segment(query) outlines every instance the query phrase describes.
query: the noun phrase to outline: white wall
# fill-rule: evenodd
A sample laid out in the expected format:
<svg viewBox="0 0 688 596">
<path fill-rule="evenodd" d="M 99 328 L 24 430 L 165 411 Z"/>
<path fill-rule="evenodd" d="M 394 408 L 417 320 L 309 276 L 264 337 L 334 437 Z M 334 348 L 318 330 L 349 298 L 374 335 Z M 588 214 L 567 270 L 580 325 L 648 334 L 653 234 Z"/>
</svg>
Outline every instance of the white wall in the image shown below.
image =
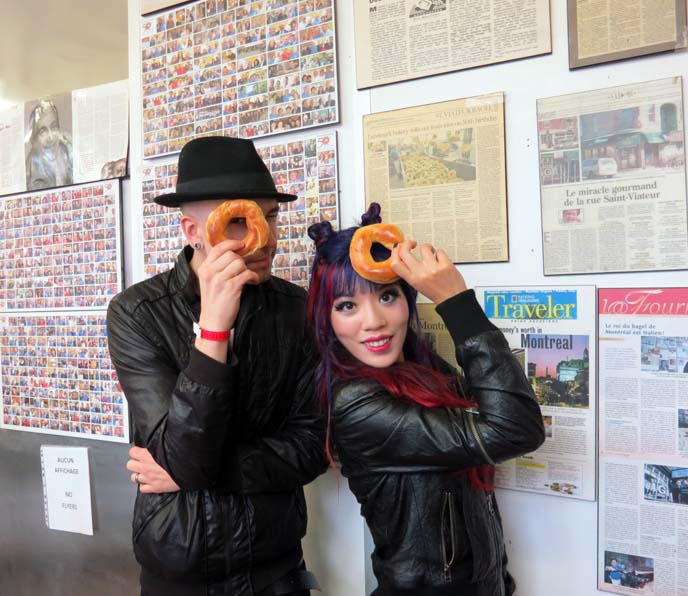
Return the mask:
<svg viewBox="0 0 688 596">
<path fill-rule="evenodd" d="M 688 76 L 688 57 L 685 52 L 658 55 L 568 71 L 568 38 L 565 0 L 551 0 L 553 54 L 377 88 L 370 91 L 371 113 L 499 91 L 504 91 L 506 106 L 507 178 L 510 262 L 499 264 L 468 265 L 460 267 L 469 285 L 513 285 L 592 284 L 603 287 L 646 286 L 662 285 L 675 286 L 688 284 L 687 272 L 671 272 L 562 276 L 543 276 L 540 216 L 536 111 L 536 99 L 582 91 L 679 75 Z M 597 550 L 597 503 L 581 501 L 501 489 L 498 497 L 504 521 L 511 572 L 517 580 L 519 596 L 588 596 L 605 593 L 596 590 Z M 340 39 L 349 33 L 339 28 Z M 344 203 L 351 198 L 342 196 Z"/>
<path fill-rule="evenodd" d="M 341 124 L 329 128 L 338 131 L 341 222 L 346 226 L 353 224 L 364 210 L 363 147 L 361 118 L 365 114 L 500 91 L 505 92 L 510 262 L 460 267 L 470 286 L 505 284 L 594 284 L 600 286 L 686 285 L 688 277 L 685 272 L 670 272 L 543 277 L 542 268 L 536 117 L 536 99 L 575 92 L 678 75 L 688 76 L 688 59 L 685 52 L 652 56 L 572 71 L 568 71 L 566 0 L 552 0 L 552 55 L 544 56 L 417 80 L 363 91 L 356 91 L 353 38 L 353 1 L 337 0 L 337 14 Z M 519 596 L 589 596 L 600 593 L 596 589 L 596 503 L 503 490 L 498 495 L 503 515 L 512 574 L 517 578 Z M 306 489 L 310 518 L 305 548 L 309 567 L 317 574 L 327 596 L 365 596 L 374 584 L 368 563 L 371 546 L 356 504 L 344 480 L 329 472 Z M 141 181 L 141 145 L 139 19 L 140 0 L 129 0 L 129 18 L 131 117 L 131 183 L 125 191 L 125 260 L 128 284 L 142 278 Z M 296 135 L 281 135 L 285 141 Z"/>
</svg>

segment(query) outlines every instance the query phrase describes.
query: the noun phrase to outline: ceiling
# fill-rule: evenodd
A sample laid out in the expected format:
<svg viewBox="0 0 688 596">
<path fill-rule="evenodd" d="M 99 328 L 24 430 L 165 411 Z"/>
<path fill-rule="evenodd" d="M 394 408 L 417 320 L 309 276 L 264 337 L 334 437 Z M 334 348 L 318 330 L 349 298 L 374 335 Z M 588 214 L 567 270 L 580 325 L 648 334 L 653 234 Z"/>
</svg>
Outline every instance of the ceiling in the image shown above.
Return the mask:
<svg viewBox="0 0 688 596">
<path fill-rule="evenodd" d="M 19 103 L 46 95 L 128 78 L 127 0 L 0 0 L 0 102 Z"/>
</svg>

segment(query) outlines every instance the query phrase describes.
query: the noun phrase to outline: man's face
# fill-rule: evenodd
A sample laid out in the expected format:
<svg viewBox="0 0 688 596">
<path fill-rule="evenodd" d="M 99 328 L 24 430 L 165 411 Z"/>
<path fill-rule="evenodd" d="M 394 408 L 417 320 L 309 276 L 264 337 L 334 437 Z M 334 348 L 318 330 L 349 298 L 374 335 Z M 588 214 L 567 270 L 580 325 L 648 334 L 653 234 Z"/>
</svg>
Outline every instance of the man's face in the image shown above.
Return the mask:
<svg viewBox="0 0 688 596">
<path fill-rule="evenodd" d="M 258 274 L 260 284 L 270 278 L 273 260 L 276 252 L 277 238 L 277 219 L 280 207 L 275 199 L 253 199 L 261 209 L 267 221 L 270 231 L 266 245 L 251 255 L 244 257 L 247 268 Z M 208 217 L 213 210 L 225 201 L 222 200 L 211 200 L 203 202 L 201 215 L 199 221 L 206 251 L 210 250 L 210 245 L 207 238 L 205 227 Z M 226 228 L 224 234 L 227 238 L 241 240 L 247 235 L 247 227 L 244 219 L 231 219 Z"/>
<path fill-rule="evenodd" d="M 44 111 L 36 124 L 37 136 L 36 138 L 41 149 L 53 149 L 58 139 L 59 125 L 56 112 L 50 108 Z"/>
</svg>

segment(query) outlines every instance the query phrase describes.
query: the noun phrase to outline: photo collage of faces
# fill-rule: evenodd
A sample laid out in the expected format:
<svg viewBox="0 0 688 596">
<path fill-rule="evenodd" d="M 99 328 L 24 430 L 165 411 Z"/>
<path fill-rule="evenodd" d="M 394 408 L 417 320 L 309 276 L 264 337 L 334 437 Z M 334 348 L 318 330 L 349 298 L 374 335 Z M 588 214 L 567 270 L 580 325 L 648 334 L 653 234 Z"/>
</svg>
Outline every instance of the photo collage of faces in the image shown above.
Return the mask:
<svg viewBox="0 0 688 596">
<path fill-rule="evenodd" d="M 146 277 L 151 277 L 161 272 L 169 270 L 174 263 L 179 252 L 185 243 L 179 224 L 181 215 L 181 210 L 163 207 L 153 202 L 154 198 L 162 194 L 174 192 L 177 179 L 177 158 L 167 158 L 159 161 L 159 165 L 143 167 L 142 192 L 143 199 L 144 271 Z"/>
<path fill-rule="evenodd" d="M 0 200 L 0 311 L 70 309 L 106 307 L 109 301 L 122 287 L 118 233 L 120 222 L 120 194 L 118 182 L 101 182 L 71 187 L 13 196 Z"/>
<path fill-rule="evenodd" d="M 218 134 L 250 138 L 338 122 L 338 111 L 334 17 L 334 0 L 204 0 L 143 18 L 141 33 L 144 157 L 148 158 L 178 151 L 187 141 L 198 137 Z"/>
<path fill-rule="evenodd" d="M 278 190 L 299 196 L 295 201 L 281 203 L 278 219 L 276 255 L 273 264 L 273 274 L 303 287 L 308 285 L 311 259 L 314 254 L 314 246 L 307 234 L 308 225 L 327 219 L 336 228 L 339 222 L 336 153 L 336 138 L 335 133 L 258 148 L 259 153 L 270 170 Z"/>
<path fill-rule="evenodd" d="M 299 196 L 295 201 L 280 203 L 277 232 L 278 238 L 276 254 L 273 264 L 273 274 L 305 287 L 308 282 L 310 260 L 314 252 L 313 242 L 307 236 L 307 225 L 326 219 L 336 228 L 339 222 L 337 168 L 336 133 L 332 132 L 285 143 L 265 145 L 256 149 L 270 170 L 278 191 Z M 148 277 L 169 269 L 173 264 L 184 243 L 179 227 L 180 211 L 159 206 L 152 201 L 158 195 L 174 191 L 178 164 L 174 163 L 163 163 L 143 169 L 144 274 Z"/>
<path fill-rule="evenodd" d="M 108 355 L 105 311 L 78 313 L 31 314 L 19 316 L 6 315 L 0 318 L 0 352 L 2 399 L 2 427 L 6 428 L 123 442 L 128 440 L 128 415 L 127 406 Z"/>
</svg>

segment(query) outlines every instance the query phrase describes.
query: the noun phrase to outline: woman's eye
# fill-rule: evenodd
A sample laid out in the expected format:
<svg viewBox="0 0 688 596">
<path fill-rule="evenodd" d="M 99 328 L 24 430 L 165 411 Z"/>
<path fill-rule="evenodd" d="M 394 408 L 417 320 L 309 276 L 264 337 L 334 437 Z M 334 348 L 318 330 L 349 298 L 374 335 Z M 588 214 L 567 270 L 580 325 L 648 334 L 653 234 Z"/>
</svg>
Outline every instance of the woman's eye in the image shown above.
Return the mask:
<svg viewBox="0 0 688 596">
<path fill-rule="evenodd" d="M 379 300 L 383 303 L 392 303 L 397 299 L 399 295 L 398 291 L 394 290 L 385 290 L 381 295 Z"/>
<path fill-rule="evenodd" d="M 246 220 L 245 218 L 241 217 L 236 217 L 238 218 L 233 218 L 230 220 L 230 224 L 245 224 Z"/>
<path fill-rule="evenodd" d="M 337 303 L 334 307 L 335 311 L 340 312 L 348 312 L 352 311 L 355 307 L 354 303 L 350 301 L 344 301 Z"/>
</svg>

